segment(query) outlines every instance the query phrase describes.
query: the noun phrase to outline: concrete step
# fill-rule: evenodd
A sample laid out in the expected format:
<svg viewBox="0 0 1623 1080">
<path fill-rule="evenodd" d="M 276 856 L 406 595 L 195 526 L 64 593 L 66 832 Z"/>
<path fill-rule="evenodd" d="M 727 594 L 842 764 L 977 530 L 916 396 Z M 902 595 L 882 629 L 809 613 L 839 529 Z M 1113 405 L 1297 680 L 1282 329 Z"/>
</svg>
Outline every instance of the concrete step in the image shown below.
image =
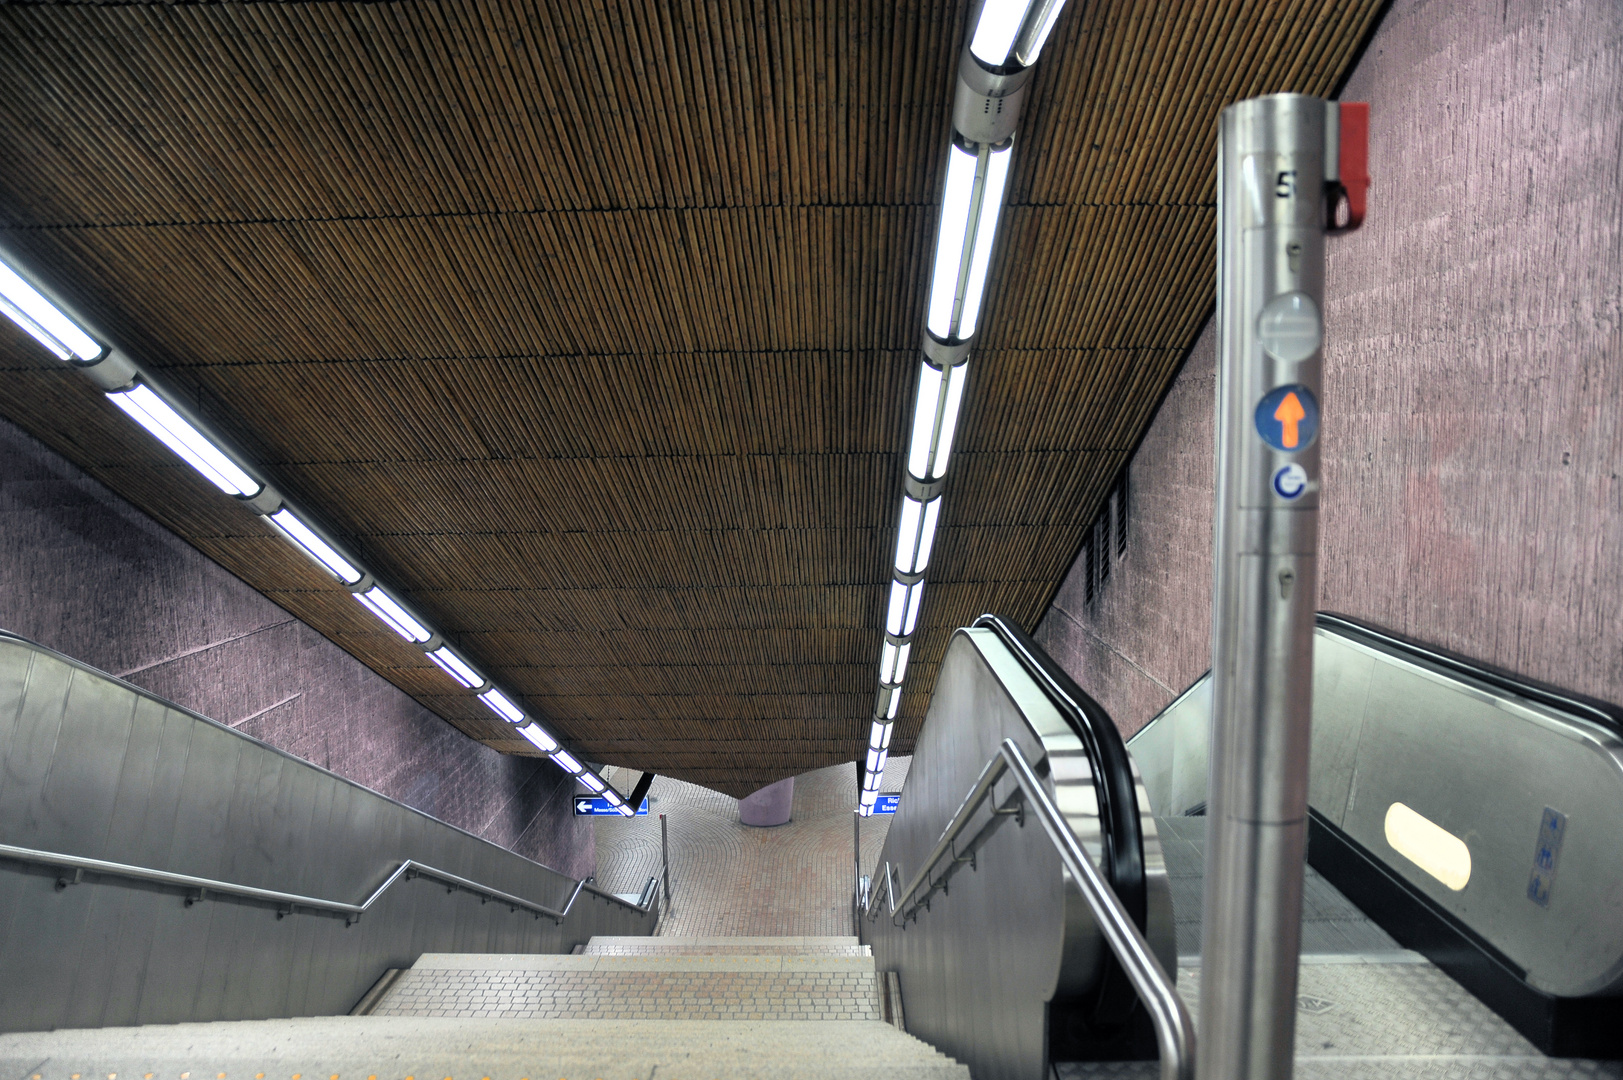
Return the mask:
<svg viewBox="0 0 1623 1080">
<path fill-rule="evenodd" d="M 400 1016 L 534 1019 L 864 1021 L 884 1018 L 872 958 L 807 955 L 563 955 L 425 954 L 390 986 L 371 1013 L 375 1016 Z"/>
<path fill-rule="evenodd" d="M 105 1077 L 204 1080 L 244 1080 L 261 1075 L 272 1080 L 476 1080 L 591 1080 L 599 1078 L 657 1076 L 658 1080 L 742 1080 L 760 1078 L 807 1080 L 969 1080 L 968 1069 L 880 1021 L 738 1021 L 458 1019 L 372 1016 L 167 1025 L 0 1035 L 0 1075 L 22 1078 Z"/>
<path fill-rule="evenodd" d="M 703 956 L 774 955 L 831 956 L 837 957 L 871 956 L 871 947 L 860 943 L 856 937 L 696 937 L 598 936 L 591 939 L 582 951 L 586 955 L 699 955 Z"/>
</svg>

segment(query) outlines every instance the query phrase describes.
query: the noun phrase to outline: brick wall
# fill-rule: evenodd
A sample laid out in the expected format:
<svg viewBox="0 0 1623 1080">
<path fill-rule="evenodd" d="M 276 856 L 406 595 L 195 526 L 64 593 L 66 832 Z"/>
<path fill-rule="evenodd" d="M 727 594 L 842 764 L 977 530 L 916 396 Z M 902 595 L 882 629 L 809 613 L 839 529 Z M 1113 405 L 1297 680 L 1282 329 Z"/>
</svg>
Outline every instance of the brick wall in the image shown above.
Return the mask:
<svg viewBox="0 0 1623 1080">
<path fill-rule="evenodd" d="M 0 626 L 104 670 L 536 861 L 577 877 L 595 871 L 591 820 L 572 817 L 573 784 L 549 762 L 504 756 L 467 738 L 357 661 L 19 429 L 0 420 Z"/>
<path fill-rule="evenodd" d="M 1372 103 L 1370 212 L 1363 232 L 1329 242 L 1320 604 L 1530 676 L 1613 701 L 1623 701 L 1623 287 L 1623 8 L 1605 0 L 1546 4 L 1396 0 L 1342 95 Z M 1041 623 L 1038 637 L 1128 731 L 1136 730 L 1209 666 L 1215 341 L 1208 325 L 1131 465 L 1130 548 L 1090 610 L 1074 570 Z"/>
</svg>

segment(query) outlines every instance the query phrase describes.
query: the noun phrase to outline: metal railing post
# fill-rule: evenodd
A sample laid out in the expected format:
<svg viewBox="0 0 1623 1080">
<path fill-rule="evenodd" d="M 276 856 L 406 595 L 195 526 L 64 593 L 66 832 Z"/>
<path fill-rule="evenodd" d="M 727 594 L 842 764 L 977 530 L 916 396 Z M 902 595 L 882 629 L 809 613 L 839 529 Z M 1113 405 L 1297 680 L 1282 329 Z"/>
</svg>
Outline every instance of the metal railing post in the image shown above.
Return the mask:
<svg viewBox="0 0 1623 1080">
<path fill-rule="evenodd" d="M 661 828 L 662 866 L 666 907 L 667 912 L 674 912 L 674 899 L 671 890 L 669 872 L 667 817 L 664 812 L 659 815 Z"/>
</svg>

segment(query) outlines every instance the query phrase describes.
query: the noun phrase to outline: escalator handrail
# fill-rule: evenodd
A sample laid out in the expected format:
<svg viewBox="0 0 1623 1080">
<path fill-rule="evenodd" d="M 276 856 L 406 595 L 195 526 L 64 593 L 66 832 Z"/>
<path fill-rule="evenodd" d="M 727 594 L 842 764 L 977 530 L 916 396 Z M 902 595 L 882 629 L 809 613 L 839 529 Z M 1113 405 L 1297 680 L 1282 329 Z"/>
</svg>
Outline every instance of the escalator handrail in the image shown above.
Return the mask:
<svg viewBox="0 0 1623 1080">
<path fill-rule="evenodd" d="M 403 879 L 425 877 L 516 909 L 520 908 L 562 923 L 583 891 L 645 915 L 652 909 L 656 891 L 654 878 L 643 889 L 644 904 L 635 904 L 597 888 L 584 879 L 576 882 L 567 903 L 558 910 L 413 860 L 405 860 L 363 901 L 357 904 L 278 891 L 139 866 L 0 843 L 0 859 L 76 871 L 74 880 L 60 879 L 59 886 L 75 883 L 86 873 L 123 880 L 177 887 L 197 894 L 196 899 L 206 899 L 212 894 L 271 904 L 290 913 L 301 910 L 343 915 L 349 924 L 371 909 L 394 884 Z"/>
<path fill-rule="evenodd" d="M 977 833 L 966 850 L 972 855 L 1018 807 L 1021 813 L 1028 809 L 1036 816 L 1092 912 L 1097 925 L 1152 1020 L 1158 1044 L 1162 1080 L 1193 1080 L 1195 1035 L 1191 1018 L 1173 983 L 1117 894 L 1090 860 L 1023 753 L 1012 739 L 1003 739 L 998 754 L 989 760 L 922 868 L 897 898 L 890 887 L 891 867 L 885 864 L 886 891 L 893 923 L 899 913 L 903 926 L 970 859 L 958 850 L 956 843 L 1001 778 L 1011 773 L 1019 789 L 1003 806 L 993 804 L 991 820 Z M 948 855 L 952 856 L 940 878 L 930 879 L 935 867 Z M 880 889 L 874 888 L 869 920 L 877 916 Z"/>
<path fill-rule="evenodd" d="M 972 626 L 991 630 L 1044 690 L 1082 741 L 1094 773 L 1104 855 L 1101 861 L 1110 884 L 1141 932 L 1147 928 L 1147 898 L 1142 828 L 1131 761 L 1123 739 L 1107 711 L 1082 690 L 1020 627 L 990 612 L 979 617 Z"/>
</svg>

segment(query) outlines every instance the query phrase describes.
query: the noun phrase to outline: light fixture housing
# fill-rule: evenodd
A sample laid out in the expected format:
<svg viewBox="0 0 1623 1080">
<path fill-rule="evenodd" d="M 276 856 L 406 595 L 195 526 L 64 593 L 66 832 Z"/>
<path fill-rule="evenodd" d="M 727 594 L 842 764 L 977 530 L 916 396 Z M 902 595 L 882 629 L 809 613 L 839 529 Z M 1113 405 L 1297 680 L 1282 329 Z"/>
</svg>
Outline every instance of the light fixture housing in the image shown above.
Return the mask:
<svg viewBox="0 0 1623 1080">
<path fill-rule="evenodd" d="M 881 684 L 893 687 L 899 687 L 903 680 L 912 642 L 898 642 L 887 639 L 882 646 L 880 677 Z"/>
<path fill-rule="evenodd" d="M 508 722 L 516 725 L 524 722 L 525 717 L 524 712 L 498 689 L 492 688 L 478 695 L 480 699 L 491 709 Z M 523 727 L 521 734 L 529 730 Z"/>
<path fill-rule="evenodd" d="M 256 496 L 265 486 L 252 477 L 175 408 L 142 382 L 138 382 L 129 389 L 107 394 L 112 403 L 190 465 L 199 473 L 226 494 L 246 498 Z"/>
<path fill-rule="evenodd" d="M 559 749 L 559 744 L 543 729 L 533 722 L 519 729 L 519 734 L 537 748 L 549 755 Z"/>
<path fill-rule="evenodd" d="M 976 332 L 989 263 L 995 240 L 1012 152 L 1012 140 L 997 145 L 965 143 L 955 140 L 951 146 L 933 265 L 926 326 L 931 334 L 942 341 L 961 341 L 971 339 Z"/>
<path fill-rule="evenodd" d="M 271 514 L 264 515 L 264 519 L 282 535 L 346 586 L 357 584 L 364 576 L 362 571 L 353 565 L 291 510 L 284 507 Z"/>
<path fill-rule="evenodd" d="M 428 641 L 432 636 L 431 632 L 417 620 L 397 601 L 381 587 L 375 585 L 365 591 L 353 593 L 357 600 L 369 609 L 382 621 L 407 641 L 418 644 Z"/>
<path fill-rule="evenodd" d="M 984 0 L 975 28 L 970 35 L 969 53 L 992 69 L 1025 68 L 1035 63 L 1064 6 L 1065 0 Z"/>
<path fill-rule="evenodd" d="M 921 577 L 908 581 L 899 577 L 893 579 L 887 612 L 886 629 L 888 634 L 900 637 L 911 636 L 914 631 L 922 601 L 924 582 Z"/>
<path fill-rule="evenodd" d="M 921 574 L 928 566 L 941 507 L 940 496 L 924 501 L 904 494 L 894 565 L 899 574 Z"/>
<path fill-rule="evenodd" d="M 469 689 L 475 689 L 485 684 L 486 680 L 450 648 L 443 645 L 427 652 L 428 657 L 462 686 Z"/>
<path fill-rule="evenodd" d="M 961 362 L 945 368 L 938 367 L 927 359 L 920 364 L 907 461 L 908 473 L 921 482 L 937 481 L 945 476 L 949 463 L 968 373 L 968 362 Z"/>
<path fill-rule="evenodd" d="M 22 329 L 61 360 L 91 362 L 103 356 L 107 350 L 10 266 L 0 260 L 0 310 Z"/>
</svg>

